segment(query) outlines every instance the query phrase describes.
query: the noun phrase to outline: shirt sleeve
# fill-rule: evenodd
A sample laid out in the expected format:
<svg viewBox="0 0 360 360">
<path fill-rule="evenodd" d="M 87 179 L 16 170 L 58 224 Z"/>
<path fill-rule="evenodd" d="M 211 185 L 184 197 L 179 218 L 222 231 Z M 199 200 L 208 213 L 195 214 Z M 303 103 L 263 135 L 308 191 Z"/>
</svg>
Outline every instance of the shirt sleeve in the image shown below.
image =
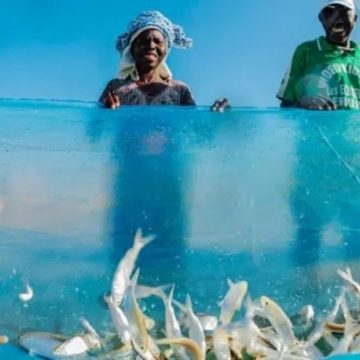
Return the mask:
<svg viewBox="0 0 360 360">
<path fill-rule="evenodd" d="M 187 85 L 183 85 L 181 91 L 180 101 L 180 105 L 196 105 L 195 101 L 189 88 Z"/>
<path fill-rule="evenodd" d="M 300 45 L 295 51 L 290 65 L 285 74 L 281 83 L 280 88 L 276 96 L 281 100 L 292 103 L 295 103 L 299 101 L 299 94 L 301 94 L 301 90 L 300 88 L 304 74 L 305 61 L 304 52 Z"/>
<path fill-rule="evenodd" d="M 113 79 L 109 81 L 99 98 L 98 102 L 99 102 L 103 103 L 108 93 L 116 90 L 120 88 L 123 83 L 120 79 Z"/>
</svg>

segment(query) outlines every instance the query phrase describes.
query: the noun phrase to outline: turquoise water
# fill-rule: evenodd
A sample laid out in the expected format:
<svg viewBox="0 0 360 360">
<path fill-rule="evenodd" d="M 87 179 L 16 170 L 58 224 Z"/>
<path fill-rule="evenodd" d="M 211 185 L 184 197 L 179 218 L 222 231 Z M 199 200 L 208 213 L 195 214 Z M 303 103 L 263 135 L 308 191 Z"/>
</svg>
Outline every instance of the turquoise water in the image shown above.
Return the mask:
<svg viewBox="0 0 360 360">
<path fill-rule="evenodd" d="M 79 317 L 86 316 L 100 332 L 110 329 L 110 318 L 100 299 L 109 290 L 113 272 L 125 249 L 130 246 L 136 229 L 141 226 L 145 234 L 154 233 L 158 238 L 142 252 L 139 261 L 142 283 L 152 284 L 177 283 L 176 297 L 182 300 L 188 291 L 194 300 L 196 312 L 218 313 L 218 304 L 227 289 L 226 278 L 247 280 L 252 298 L 266 295 L 275 298 L 291 315 L 307 304 L 313 304 L 319 316 L 332 306 L 341 281 L 336 274 L 336 269 L 350 266 L 356 279 L 360 279 L 359 213 L 360 209 L 360 114 L 355 112 L 337 112 L 329 113 L 271 109 L 236 109 L 224 114 L 211 113 L 205 109 L 123 107 L 120 111 L 98 109 L 95 104 L 82 103 L 0 100 L 0 314 L 0 334 L 7 334 L 15 344 L 16 337 L 29 329 L 72 334 L 80 330 Z M 29 357 L 11 344 L 0 347 L 0 358 L 22 359 Z M 36 295 L 26 308 L 18 298 L 28 280 Z M 150 300 L 145 306 L 160 317 L 163 311 L 155 300 Z"/>
</svg>

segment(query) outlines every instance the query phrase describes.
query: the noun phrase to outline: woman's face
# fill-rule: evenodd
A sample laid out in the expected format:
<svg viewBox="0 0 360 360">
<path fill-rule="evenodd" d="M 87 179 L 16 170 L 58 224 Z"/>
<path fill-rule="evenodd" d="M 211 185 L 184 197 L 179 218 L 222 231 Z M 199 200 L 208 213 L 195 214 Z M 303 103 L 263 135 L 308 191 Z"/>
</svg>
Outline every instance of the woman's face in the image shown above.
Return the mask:
<svg viewBox="0 0 360 360">
<path fill-rule="evenodd" d="M 165 56 L 167 51 L 167 47 L 166 40 L 162 33 L 158 30 L 154 29 L 149 29 L 140 33 L 134 40 L 131 46 L 131 53 L 135 60 L 138 71 L 149 71 L 157 68 L 163 60 Z"/>
</svg>

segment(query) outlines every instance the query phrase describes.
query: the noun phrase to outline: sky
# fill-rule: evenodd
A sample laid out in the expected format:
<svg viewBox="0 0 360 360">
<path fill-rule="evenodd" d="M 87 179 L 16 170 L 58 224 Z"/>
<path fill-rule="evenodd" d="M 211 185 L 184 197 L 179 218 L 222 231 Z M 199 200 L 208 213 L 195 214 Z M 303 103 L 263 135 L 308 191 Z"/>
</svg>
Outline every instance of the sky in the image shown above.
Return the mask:
<svg viewBox="0 0 360 360">
<path fill-rule="evenodd" d="M 160 10 L 174 22 L 183 26 L 187 35 L 193 39 L 195 45 L 189 50 L 173 49 L 169 56 L 169 64 L 175 78 L 188 83 L 199 105 L 207 105 L 220 96 L 227 96 L 233 105 L 262 107 L 277 106 L 278 102 L 275 96 L 284 73 L 289 64 L 295 47 L 302 42 L 313 39 L 323 33 L 317 17 L 322 0 L 248 0 L 135 0 L 126 2 L 121 0 L 0 0 L 0 98 L 33 98 L 95 101 L 109 80 L 116 76 L 120 56 L 114 46 L 116 37 L 126 30 L 126 25 L 143 10 Z M 359 39 L 359 29 L 353 33 L 353 40 Z"/>
</svg>

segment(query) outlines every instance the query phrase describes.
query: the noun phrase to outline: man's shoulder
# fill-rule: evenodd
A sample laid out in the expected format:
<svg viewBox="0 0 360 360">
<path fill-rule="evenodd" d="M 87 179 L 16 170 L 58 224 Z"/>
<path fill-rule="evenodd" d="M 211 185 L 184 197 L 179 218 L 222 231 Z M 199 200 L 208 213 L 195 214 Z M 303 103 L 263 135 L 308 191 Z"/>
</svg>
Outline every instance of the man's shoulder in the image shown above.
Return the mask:
<svg viewBox="0 0 360 360">
<path fill-rule="evenodd" d="M 355 51 L 355 56 L 358 58 L 360 58 L 360 44 L 356 41 L 351 41 L 351 49 L 352 47 Z"/>
<path fill-rule="evenodd" d="M 320 38 L 316 38 L 316 39 L 308 41 L 302 43 L 297 46 L 295 51 L 298 52 L 304 52 L 309 51 L 320 50 L 321 48 L 320 42 L 321 40 Z"/>
</svg>

